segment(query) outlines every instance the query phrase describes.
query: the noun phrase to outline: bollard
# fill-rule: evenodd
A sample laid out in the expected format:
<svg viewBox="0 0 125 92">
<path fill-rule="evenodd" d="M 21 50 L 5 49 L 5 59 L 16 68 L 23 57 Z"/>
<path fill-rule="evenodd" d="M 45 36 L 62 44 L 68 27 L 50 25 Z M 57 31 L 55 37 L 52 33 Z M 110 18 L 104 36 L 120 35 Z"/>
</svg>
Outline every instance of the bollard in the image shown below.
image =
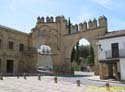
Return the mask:
<svg viewBox="0 0 125 92">
<path fill-rule="evenodd" d="M 54 82 L 57 83 L 57 77 L 54 77 Z"/>
<path fill-rule="evenodd" d="M 19 79 L 19 75 L 17 73 L 17 79 Z"/>
<path fill-rule="evenodd" d="M 80 80 L 77 80 L 76 82 L 78 87 L 80 87 Z"/>
<path fill-rule="evenodd" d="M 0 73 L 0 80 L 3 80 L 3 75 L 4 74 Z"/>
<path fill-rule="evenodd" d="M 23 76 L 25 80 L 26 78 L 26 73 L 23 73 Z"/>
<path fill-rule="evenodd" d="M 38 74 L 38 80 L 41 80 L 41 76 L 42 75 Z"/>
<path fill-rule="evenodd" d="M 107 91 L 111 90 L 110 89 L 110 84 L 107 82 L 105 85 Z"/>
</svg>

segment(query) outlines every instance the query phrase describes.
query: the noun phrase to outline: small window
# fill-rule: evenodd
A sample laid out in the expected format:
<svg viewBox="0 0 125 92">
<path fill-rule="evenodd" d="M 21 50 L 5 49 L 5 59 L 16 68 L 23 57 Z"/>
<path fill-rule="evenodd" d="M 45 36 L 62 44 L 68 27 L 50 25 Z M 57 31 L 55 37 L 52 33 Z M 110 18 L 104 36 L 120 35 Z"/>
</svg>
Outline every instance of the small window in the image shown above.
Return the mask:
<svg viewBox="0 0 125 92">
<path fill-rule="evenodd" d="M 24 44 L 19 44 L 19 51 L 24 51 Z"/>
<path fill-rule="evenodd" d="M 117 43 L 113 43 L 111 44 L 112 50 L 112 57 L 114 58 L 118 58 L 119 56 L 119 44 Z"/>
<path fill-rule="evenodd" d="M 9 49 L 13 49 L 14 47 L 14 42 L 13 41 L 9 41 Z"/>
<path fill-rule="evenodd" d="M 0 38 L 0 48 L 2 48 L 2 40 Z"/>
</svg>

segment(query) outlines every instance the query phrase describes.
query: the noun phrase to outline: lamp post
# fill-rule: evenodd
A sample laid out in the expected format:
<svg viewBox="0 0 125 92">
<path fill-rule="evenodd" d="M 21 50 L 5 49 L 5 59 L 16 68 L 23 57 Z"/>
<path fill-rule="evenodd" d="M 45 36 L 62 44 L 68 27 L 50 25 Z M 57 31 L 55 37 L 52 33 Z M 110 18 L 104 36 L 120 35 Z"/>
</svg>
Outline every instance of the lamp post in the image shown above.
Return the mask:
<svg viewBox="0 0 125 92">
<path fill-rule="evenodd" d="M 97 43 L 96 45 L 98 46 L 101 51 L 103 51 L 102 46 L 101 44 Z"/>
</svg>

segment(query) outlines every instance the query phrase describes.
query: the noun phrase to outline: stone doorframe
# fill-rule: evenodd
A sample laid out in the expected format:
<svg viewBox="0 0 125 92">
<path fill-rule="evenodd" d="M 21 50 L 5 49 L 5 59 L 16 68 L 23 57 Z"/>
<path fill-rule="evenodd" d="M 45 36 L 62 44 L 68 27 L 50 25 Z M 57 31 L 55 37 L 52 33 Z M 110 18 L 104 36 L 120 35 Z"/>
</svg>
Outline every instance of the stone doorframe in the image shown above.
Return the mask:
<svg viewBox="0 0 125 92">
<path fill-rule="evenodd" d="M 120 80 L 120 76 L 117 68 L 117 62 L 119 62 L 119 59 L 118 61 L 117 61 L 112 62 L 111 60 L 109 64 L 107 60 L 107 63 L 106 61 L 104 62 L 100 62 L 100 79 L 104 79 L 115 78 L 116 80 Z"/>
</svg>

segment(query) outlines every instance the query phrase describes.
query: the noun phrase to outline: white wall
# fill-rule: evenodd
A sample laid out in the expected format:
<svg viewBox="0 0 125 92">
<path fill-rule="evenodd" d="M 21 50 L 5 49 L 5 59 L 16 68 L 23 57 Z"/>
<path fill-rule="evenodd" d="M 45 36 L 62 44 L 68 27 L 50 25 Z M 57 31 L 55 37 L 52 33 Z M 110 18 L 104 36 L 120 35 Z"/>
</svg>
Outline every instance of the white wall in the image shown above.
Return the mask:
<svg viewBox="0 0 125 92">
<path fill-rule="evenodd" d="M 111 44 L 114 43 L 119 43 L 119 49 L 124 49 L 125 45 L 125 37 L 117 37 L 113 38 L 110 38 L 99 40 L 97 44 L 101 44 L 102 52 L 99 48 L 98 46 L 98 58 L 99 60 L 103 60 L 106 59 L 105 52 L 109 50 L 111 50 Z"/>
<path fill-rule="evenodd" d="M 121 80 L 125 80 L 125 57 L 124 59 L 120 59 L 120 64 L 121 76 Z"/>
</svg>

